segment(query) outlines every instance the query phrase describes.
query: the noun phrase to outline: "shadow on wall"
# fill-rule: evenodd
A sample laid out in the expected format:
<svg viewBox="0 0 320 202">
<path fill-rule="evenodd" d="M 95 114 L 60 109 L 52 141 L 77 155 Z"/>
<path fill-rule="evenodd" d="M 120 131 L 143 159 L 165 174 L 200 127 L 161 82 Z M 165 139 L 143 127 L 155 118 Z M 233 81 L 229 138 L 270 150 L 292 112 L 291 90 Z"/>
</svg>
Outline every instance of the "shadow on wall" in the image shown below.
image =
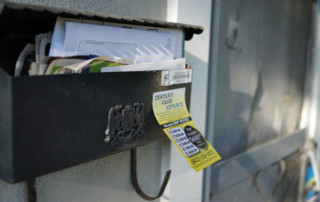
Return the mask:
<svg viewBox="0 0 320 202">
<path fill-rule="evenodd" d="M 306 50 L 309 33 L 310 3 L 298 1 L 259 1 L 247 0 L 241 3 L 233 0 L 226 0 L 221 4 L 221 14 L 218 65 L 217 70 L 214 144 L 224 159 L 230 157 L 279 136 L 286 135 L 293 132 L 297 129 L 300 120 L 305 72 Z"/>
</svg>

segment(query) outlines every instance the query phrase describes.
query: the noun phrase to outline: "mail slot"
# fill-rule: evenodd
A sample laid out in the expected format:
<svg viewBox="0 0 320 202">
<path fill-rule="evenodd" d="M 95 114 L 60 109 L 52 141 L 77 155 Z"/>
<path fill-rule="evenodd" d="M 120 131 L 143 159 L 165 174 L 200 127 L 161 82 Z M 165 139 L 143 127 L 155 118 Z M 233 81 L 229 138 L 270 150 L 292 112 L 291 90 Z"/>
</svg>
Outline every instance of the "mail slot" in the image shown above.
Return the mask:
<svg viewBox="0 0 320 202">
<path fill-rule="evenodd" d="M 126 25 L 147 26 L 165 29 L 183 29 L 186 40 L 190 40 L 193 34 L 198 34 L 202 32 L 202 27 L 149 20 L 127 18 L 61 9 L 39 6 L 31 6 L 15 3 L 1 3 L 2 10 L 0 17 L 1 32 L 0 37 L 0 98 L 0 178 L 9 182 L 15 182 L 22 181 L 119 152 L 157 141 L 166 138 L 156 121 L 152 109 L 152 96 L 154 92 L 178 88 L 186 88 L 186 102 L 189 108 L 191 89 L 191 83 L 187 83 L 172 85 L 161 85 L 162 71 L 126 72 L 79 74 L 32 76 L 25 76 L 13 77 L 15 63 L 20 52 L 26 43 L 34 40 L 35 34 L 52 30 L 56 21 L 57 16 L 70 18 L 100 21 Z M 122 122 L 116 126 L 122 128 L 120 132 L 114 133 L 112 124 L 116 111 Z"/>
</svg>

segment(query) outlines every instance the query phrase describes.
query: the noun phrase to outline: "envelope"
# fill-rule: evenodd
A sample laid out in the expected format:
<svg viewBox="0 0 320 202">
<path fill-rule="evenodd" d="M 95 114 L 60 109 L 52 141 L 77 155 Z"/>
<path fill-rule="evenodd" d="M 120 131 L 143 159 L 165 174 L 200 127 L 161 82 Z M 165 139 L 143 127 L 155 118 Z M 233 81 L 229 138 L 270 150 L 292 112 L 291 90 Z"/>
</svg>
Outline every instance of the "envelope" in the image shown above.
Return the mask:
<svg viewBox="0 0 320 202">
<path fill-rule="evenodd" d="M 175 51 L 176 38 L 175 34 L 143 30 L 126 28 L 103 25 L 91 24 L 75 22 L 65 22 L 65 34 L 63 44 L 63 53 L 54 54 L 51 56 L 64 56 L 62 57 L 87 54 L 89 55 L 122 57 L 126 59 L 138 60 L 140 62 L 155 62 L 173 59 Z"/>
</svg>

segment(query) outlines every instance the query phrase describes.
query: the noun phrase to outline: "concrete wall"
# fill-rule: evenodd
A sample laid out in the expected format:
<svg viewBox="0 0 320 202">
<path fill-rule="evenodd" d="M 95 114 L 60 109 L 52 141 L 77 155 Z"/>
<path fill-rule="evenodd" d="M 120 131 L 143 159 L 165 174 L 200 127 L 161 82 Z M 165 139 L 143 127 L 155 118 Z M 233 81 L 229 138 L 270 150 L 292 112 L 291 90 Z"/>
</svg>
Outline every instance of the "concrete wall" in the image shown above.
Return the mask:
<svg viewBox="0 0 320 202">
<path fill-rule="evenodd" d="M 0 201 L 7 202 L 11 202 L 9 201 L 16 202 L 26 202 L 27 200 L 27 192 L 26 187 L 24 182 L 16 184 L 10 184 L 0 180 Z"/>
<path fill-rule="evenodd" d="M 67 169 L 38 178 L 37 179 L 37 194 L 39 202 L 71 202 L 88 201 L 92 202 L 113 201 L 135 201 L 133 202 L 143 201 L 135 192 L 131 184 L 130 171 L 130 152 L 122 152 L 117 154 Z M 160 184 L 160 174 L 161 164 L 160 160 L 161 152 L 160 144 L 151 144 L 138 149 L 138 179 L 142 189 L 151 195 L 156 195 Z"/>
<path fill-rule="evenodd" d="M 172 1 L 170 0 L 168 5 L 168 21 L 172 21 L 182 23 L 194 24 L 204 27 L 204 32 L 200 35 L 195 35 L 191 40 L 186 42 L 185 47 L 187 64 L 193 68 L 193 77 L 191 103 L 191 108 L 190 110 L 191 116 L 199 130 L 205 135 L 206 112 L 207 112 L 206 104 L 207 92 L 207 79 L 209 55 L 210 27 L 211 29 L 211 0 L 202 0 L 201 3 L 198 1 L 190 0 Z M 172 145 L 171 152 L 171 167 L 174 172 L 170 182 L 170 201 L 182 201 L 193 202 L 202 201 L 203 181 L 203 171 L 196 172 L 187 165 L 182 157 L 176 149 Z M 177 15 L 173 15 L 175 11 Z"/>
</svg>

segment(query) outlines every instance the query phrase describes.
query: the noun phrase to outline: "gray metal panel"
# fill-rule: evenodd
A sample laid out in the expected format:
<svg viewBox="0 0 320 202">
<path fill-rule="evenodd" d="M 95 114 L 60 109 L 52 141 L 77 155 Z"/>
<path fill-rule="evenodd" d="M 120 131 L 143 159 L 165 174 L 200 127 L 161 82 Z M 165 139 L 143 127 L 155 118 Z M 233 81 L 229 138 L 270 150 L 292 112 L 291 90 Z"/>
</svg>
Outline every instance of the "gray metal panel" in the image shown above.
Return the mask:
<svg viewBox="0 0 320 202">
<path fill-rule="evenodd" d="M 212 3 L 212 7 L 211 20 L 212 24 L 210 32 L 211 34 L 209 60 L 208 78 L 207 99 L 206 127 L 206 137 L 209 142 L 213 142 L 215 136 L 213 136 L 215 128 L 213 123 L 215 122 L 215 115 L 216 95 L 216 91 L 217 71 L 219 63 L 219 40 L 220 36 L 219 33 L 221 10 L 221 0 L 216 0 Z M 204 170 L 203 187 L 203 191 L 202 202 L 209 202 L 210 197 L 212 166 L 210 166 L 205 169 Z"/>
<path fill-rule="evenodd" d="M 260 146 L 258 146 L 240 154 L 233 157 L 225 160 L 218 163 L 212 167 L 211 182 L 211 193 L 215 193 L 226 188 L 230 187 L 238 182 L 247 178 L 252 174 L 267 167 L 276 162 L 282 159 L 299 150 L 303 146 L 305 139 L 305 130 L 301 130 L 293 134 L 278 138 L 271 141 Z"/>
<path fill-rule="evenodd" d="M 214 128 L 214 145 L 223 158 L 234 155 L 241 151 L 244 151 L 248 143 L 248 113 L 253 102 L 254 91 L 257 87 L 258 81 L 257 53 L 258 53 L 257 39 L 258 33 L 258 22 L 257 1 L 253 0 L 238 1 L 234 0 L 223 0 L 221 4 L 220 28 L 219 33 L 220 37 L 219 42 L 217 73 L 216 92 L 216 103 Z"/>
<path fill-rule="evenodd" d="M 312 2 L 301 0 L 245 0 L 241 1 L 233 0 L 215 0 L 213 4 L 214 15 L 213 20 L 213 28 L 211 41 L 210 68 L 208 95 L 207 136 L 224 159 L 221 163 L 214 165 L 205 172 L 205 183 L 207 178 L 211 178 L 211 194 L 219 194 L 218 198 L 211 198 L 211 200 L 232 201 L 246 201 L 255 197 L 257 191 L 246 185 L 243 189 L 233 189 L 234 183 L 248 180 L 250 184 L 251 173 L 269 165 L 271 161 L 256 164 L 238 165 L 232 161 L 236 158 L 245 158 L 249 153 L 240 153 L 271 140 L 283 154 L 289 155 L 291 148 L 282 148 L 276 141 L 282 140 L 282 136 L 296 131 L 300 120 L 304 86 L 307 43 L 310 30 L 310 21 L 312 17 Z M 259 151 L 254 148 L 252 155 L 269 155 L 268 147 L 262 147 L 260 153 L 254 153 Z M 288 189 L 288 184 L 283 183 L 278 187 L 281 191 Z M 270 189 L 271 184 L 265 184 L 262 191 Z M 209 195 L 207 190 L 203 200 L 208 201 Z M 282 158 L 278 156 L 274 157 L 273 163 Z M 236 197 L 244 194 L 248 197 Z M 285 136 L 285 138 L 297 138 L 295 137 Z M 231 160 L 227 158 L 237 155 Z M 291 175 L 289 181 L 294 181 Z M 207 174 L 211 169 L 211 176 Z M 231 192 L 235 197 L 230 197 Z M 209 105 L 215 105 L 214 109 Z M 224 188 L 222 192 L 216 192 Z"/>
<path fill-rule="evenodd" d="M 311 2 L 299 0 L 287 0 L 283 1 L 273 0 L 246 0 L 242 1 L 232 0 L 223 0 L 221 6 L 220 28 L 214 32 L 219 32 L 219 45 L 216 90 L 214 130 L 214 145 L 223 158 L 230 157 L 244 151 L 249 148 L 280 136 L 294 132 L 297 128 L 300 120 L 304 84 L 307 41 L 309 34 L 309 26 L 311 15 Z"/>
<path fill-rule="evenodd" d="M 210 201 L 213 202 L 268 202 L 282 202 L 287 201 L 294 202 L 296 198 L 295 191 L 297 176 L 299 173 L 299 158 L 300 154 L 297 152 L 287 157 L 280 163 L 276 163 L 271 165 L 257 173 L 253 175 L 248 176 L 243 180 L 227 188 L 216 193 L 210 195 Z"/>
</svg>

